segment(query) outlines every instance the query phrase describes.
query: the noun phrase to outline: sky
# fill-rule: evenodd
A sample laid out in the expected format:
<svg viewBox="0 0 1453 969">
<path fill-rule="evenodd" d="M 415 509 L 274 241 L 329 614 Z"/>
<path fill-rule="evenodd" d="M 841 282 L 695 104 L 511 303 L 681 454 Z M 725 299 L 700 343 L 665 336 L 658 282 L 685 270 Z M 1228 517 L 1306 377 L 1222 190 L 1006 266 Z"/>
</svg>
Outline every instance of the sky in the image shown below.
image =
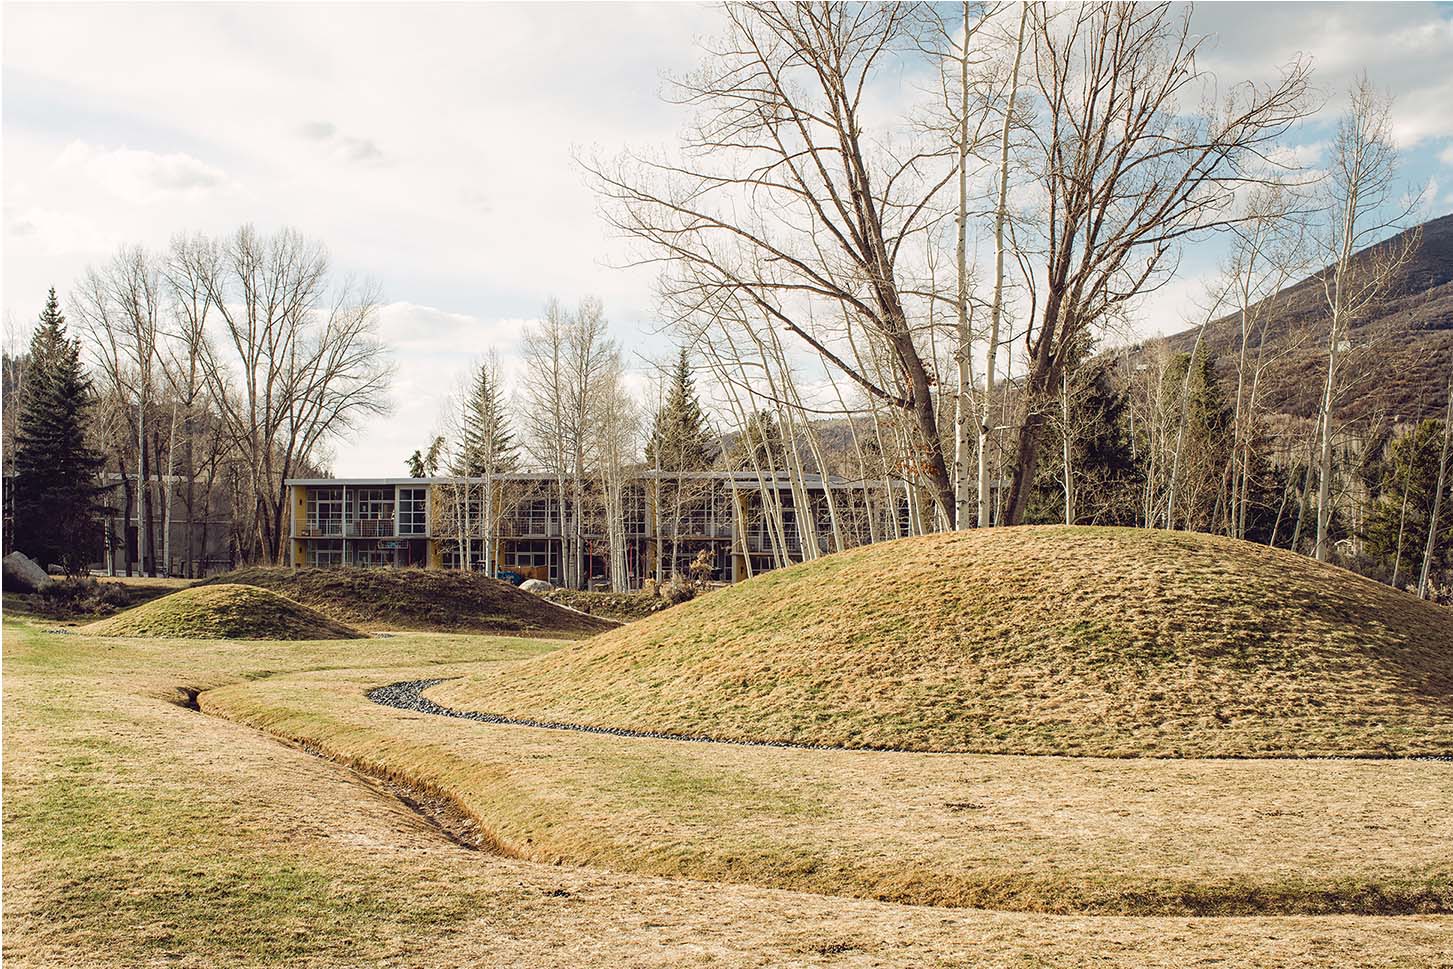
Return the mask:
<svg viewBox="0 0 1453 969">
<path fill-rule="evenodd" d="M 574 160 L 576 154 L 670 145 L 687 117 L 662 99 L 663 76 L 687 72 L 700 61 L 699 40 L 720 30 L 720 10 L 690 3 L 496 4 L 30 4 L 3 6 L 0 136 L 3 140 L 3 311 L 9 332 L 26 333 L 52 285 L 65 295 L 89 265 L 103 263 L 122 243 L 161 248 L 177 232 L 226 233 L 247 222 L 267 231 L 288 225 L 326 244 L 338 273 L 375 280 L 384 297 L 379 326 L 397 365 L 391 415 L 371 420 L 334 449 L 332 471 L 342 476 L 400 475 L 406 455 L 427 442 L 445 397 L 473 362 L 495 349 L 510 371 L 524 327 L 553 295 L 569 305 L 588 293 L 600 297 L 640 387 L 671 345 L 653 314 L 653 270 L 625 267 L 631 250 L 607 230 Z M 1324 148 L 1347 85 L 1361 69 L 1394 97 L 1393 120 L 1407 182 L 1427 185 L 1423 216 L 1453 210 L 1453 4 L 1213 4 L 1196 6 L 1192 25 L 1214 43 L 1201 62 L 1224 82 L 1263 77 L 1300 51 L 1313 55 L 1327 106 L 1295 138 L 1313 164 Z M 1185 252 L 1179 277 L 1137 306 L 1136 331 L 1144 336 L 1180 329 L 1218 253 L 1207 243 Z"/>
</svg>

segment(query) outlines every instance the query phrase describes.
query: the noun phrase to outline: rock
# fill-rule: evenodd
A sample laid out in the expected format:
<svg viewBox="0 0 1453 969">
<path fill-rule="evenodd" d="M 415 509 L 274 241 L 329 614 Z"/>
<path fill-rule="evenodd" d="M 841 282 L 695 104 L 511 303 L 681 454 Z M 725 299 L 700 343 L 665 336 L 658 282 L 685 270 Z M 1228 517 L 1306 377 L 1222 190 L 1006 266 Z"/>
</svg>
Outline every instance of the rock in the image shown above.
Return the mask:
<svg viewBox="0 0 1453 969">
<path fill-rule="evenodd" d="M 27 556 L 17 550 L 3 557 L 3 585 L 6 590 L 25 592 L 39 592 L 53 584 L 55 580 L 50 577 L 45 570 Z"/>
<path fill-rule="evenodd" d="M 535 593 L 541 593 L 550 591 L 553 587 L 550 583 L 542 580 L 532 578 L 525 581 L 519 587 L 525 591 Z"/>
</svg>

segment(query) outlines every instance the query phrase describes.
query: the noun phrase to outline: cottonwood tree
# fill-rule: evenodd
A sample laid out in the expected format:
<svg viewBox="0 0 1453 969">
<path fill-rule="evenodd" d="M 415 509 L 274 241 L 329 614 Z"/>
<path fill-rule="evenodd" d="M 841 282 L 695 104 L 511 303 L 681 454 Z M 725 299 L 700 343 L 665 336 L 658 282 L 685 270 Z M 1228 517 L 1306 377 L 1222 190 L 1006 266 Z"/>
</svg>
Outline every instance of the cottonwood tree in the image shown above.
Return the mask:
<svg viewBox="0 0 1453 969">
<path fill-rule="evenodd" d="M 1203 41 L 1190 33 L 1190 12 L 1168 4 L 1093 4 L 1065 7 L 1031 6 L 1028 79 L 1022 91 L 1034 101 L 1027 166 L 1040 173 L 1038 202 L 1019 239 L 1037 263 L 1032 296 L 1036 308 L 1025 335 L 1026 371 L 1021 389 L 1024 411 L 1015 447 L 1005 521 L 1020 522 L 1034 481 L 1040 442 L 1065 365 L 1086 332 L 1111 317 L 1127 302 L 1162 283 L 1173 269 L 1179 242 L 1235 223 L 1241 216 L 1238 189 L 1277 177 L 1271 149 L 1308 110 L 1308 62 L 1291 62 L 1271 84 L 1245 83 L 1219 95 L 1213 77 L 1199 67 L 1197 54 Z"/>
<path fill-rule="evenodd" d="M 112 439 L 112 447 L 128 502 L 137 511 L 142 572 L 155 576 L 158 571 L 152 476 L 160 474 L 148 441 L 157 389 L 163 314 L 165 310 L 164 282 L 158 260 L 139 246 L 122 247 L 105 265 L 89 268 L 73 299 L 73 310 L 80 319 L 101 379 L 101 395 L 114 403 L 116 414 L 124 414 L 129 426 L 129 437 L 117 436 Z M 128 453 L 134 453 L 136 472 L 134 491 L 126 471 Z"/>
<path fill-rule="evenodd" d="M 1392 231 L 1413 211 L 1416 200 L 1399 203 L 1396 183 L 1397 153 L 1392 140 L 1389 99 L 1379 96 L 1364 74 L 1350 89 L 1350 105 L 1341 117 L 1332 148 L 1324 228 L 1314 239 L 1327 267 L 1320 276 L 1328 319 L 1327 364 L 1318 417 L 1318 440 L 1315 557 L 1322 561 L 1330 558 L 1337 406 L 1346 384 L 1340 369 L 1350 349 L 1350 331 L 1386 293 L 1391 282 L 1418 246 L 1419 235 L 1415 232 L 1366 252 L 1360 252 Z"/>
<path fill-rule="evenodd" d="M 208 343 L 200 360 L 209 392 L 241 464 L 249 507 L 243 510 L 248 551 L 271 563 L 283 558 L 288 507 L 285 480 L 314 459 L 319 449 L 354 427 L 364 417 L 388 413 L 387 393 L 393 372 L 386 347 L 376 337 L 379 298 L 374 287 L 335 278 L 325 248 L 288 228 L 267 236 L 245 226 L 225 240 L 193 239 L 176 253 L 207 293 L 220 333 L 215 343 Z"/>
<path fill-rule="evenodd" d="M 645 259 L 664 262 L 663 287 L 681 303 L 698 302 L 718 287 L 732 290 L 761 317 L 807 346 L 876 400 L 907 415 L 916 463 L 921 464 L 939 518 L 952 522 L 955 510 L 954 487 L 945 460 L 933 369 L 924 354 L 919 327 L 935 295 L 916 292 L 906 263 L 918 257 L 920 238 L 935 231 L 942 217 L 940 196 L 956 175 L 954 147 L 938 139 L 924 144 L 892 126 L 874 126 L 864 100 L 880 74 L 917 47 L 927 9 L 915 4 L 752 3 L 725 6 L 726 36 L 709 50 L 700 70 L 673 82 L 674 99 L 697 112 L 677 161 L 631 153 L 613 163 L 585 163 L 612 224 L 641 243 Z M 844 350 L 844 332 L 819 328 L 817 318 L 865 329 L 884 343 L 899 387 L 874 378 Z"/>
</svg>

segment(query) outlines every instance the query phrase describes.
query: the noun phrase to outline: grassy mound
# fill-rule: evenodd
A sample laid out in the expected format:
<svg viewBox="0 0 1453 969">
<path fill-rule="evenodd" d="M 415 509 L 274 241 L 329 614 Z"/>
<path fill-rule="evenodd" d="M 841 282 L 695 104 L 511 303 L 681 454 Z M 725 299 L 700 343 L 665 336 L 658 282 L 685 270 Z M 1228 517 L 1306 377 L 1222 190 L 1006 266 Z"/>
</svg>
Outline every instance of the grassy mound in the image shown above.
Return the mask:
<svg viewBox="0 0 1453 969">
<path fill-rule="evenodd" d="M 364 635 L 356 630 L 276 593 L 251 586 L 231 584 L 214 584 L 181 590 L 80 629 L 90 635 L 190 639 L 308 640 L 358 638 Z"/>
<path fill-rule="evenodd" d="M 1453 612 L 1347 572 L 1286 552 L 1212 536 L 1131 529 L 1034 527 L 939 535 L 868 546 L 759 577 L 536 660 L 438 685 L 428 695 L 440 704 L 510 716 L 697 736 L 905 750 L 1128 756 L 1397 756 L 1453 753 Z"/>
<path fill-rule="evenodd" d="M 560 637 L 587 637 L 616 627 L 616 623 L 562 607 L 491 577 L 451 570 L 346 568 L 296 570 L 275 567 L 256 567 L 237 570 L 207 581 L 255 586 L 279 593 L 337 620 L 365 628 Z"/>
</svg>

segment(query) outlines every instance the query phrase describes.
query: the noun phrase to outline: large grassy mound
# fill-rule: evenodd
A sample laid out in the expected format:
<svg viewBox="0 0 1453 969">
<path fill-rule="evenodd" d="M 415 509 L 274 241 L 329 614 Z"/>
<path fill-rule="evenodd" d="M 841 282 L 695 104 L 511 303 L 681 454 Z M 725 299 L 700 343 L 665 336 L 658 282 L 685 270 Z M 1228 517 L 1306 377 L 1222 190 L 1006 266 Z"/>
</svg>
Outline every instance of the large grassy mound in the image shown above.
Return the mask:
<svg viewBox="0 0 1453 969">
<path fill-rule="evenodd" d="M 254 567 L 231 572 L 206 581 L 241 584 L 272 590 L 340 621 L 364 628 L 522 635 L 541 637 L 584 637 L 615 628 L 615 622 L 567 609 L 491 577 L 452 570 L 357 568 L 306 569 Z"/>
<path fill-rule="evenodd" d="M 864 547 L 756 578 L 539 659 L 439 685 L 428 696 L 440 704 L 510 716 L 694 736 L 911 750 L 1136 756 L 1394 756 L 1453 753 L 1453 612 L 1295 554 L 1211 536 L 1130 529 L 1033 527 L 938 535 Z"/>
<path fill-rule="evenodd" d="M 191 639 L 308 640 L 360 638 L 363 633 L 276 593 L 252 586 L 231 584 L 213 584 L 180 590 L 101 621 L 82 627 L 81 631 L 91 635 Z"/>
</svg>

